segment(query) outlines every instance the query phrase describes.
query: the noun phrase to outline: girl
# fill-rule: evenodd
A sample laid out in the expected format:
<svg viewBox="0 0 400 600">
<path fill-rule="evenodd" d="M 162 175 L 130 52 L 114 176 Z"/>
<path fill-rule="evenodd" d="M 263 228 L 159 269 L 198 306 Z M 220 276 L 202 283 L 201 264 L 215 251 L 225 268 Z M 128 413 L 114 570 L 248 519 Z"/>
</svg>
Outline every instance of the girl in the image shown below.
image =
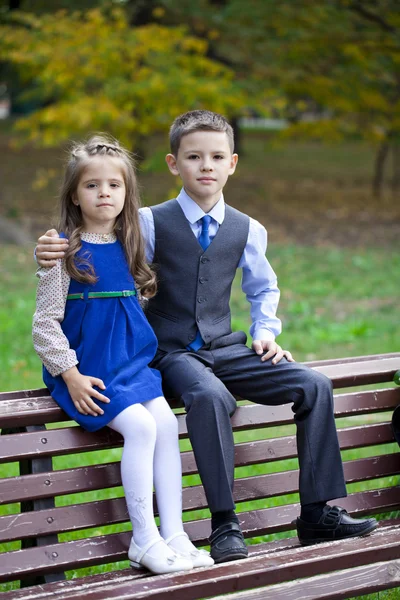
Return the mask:
<svg viewBox="0 0 400 600">
<path fill-rule="evenodd" d="M 146 263 L 138 216 L 139 197 L 134 167 L 128 152 L 115 141 L 101 136 L 94 136 L 87 143 L 74 146 L 66 169 L 61 194 L 60 229 L 69 240 L 69 248 L 64 259 L 51 269 L 40 269 L 36 310 L 33 322 L 34 346 L 44 365 L 44 381 L 53 397 L 68 415 L 88 431 L 94 431 L 106 425 L 120 433 L 125 439 L 120 469 L 133 535 L 128 554 L 132 567 L 144 566 L 154 573 L 165 573 L 211 565 L 213 561 L 207 552 L 198 550 L 192 545 L 183 529 L 181 514 L 181 466 L 178 442 L 177 420 L 163 397 L 159 372 L 148 367 L 156 351 L 157 341 L 138 301 L 138 293 L 151 298 L 156 292 L 155 276 Z M 152 495 L 154 483 L 160 518 L 160 533 L 154 520 Z"/>
</svg>

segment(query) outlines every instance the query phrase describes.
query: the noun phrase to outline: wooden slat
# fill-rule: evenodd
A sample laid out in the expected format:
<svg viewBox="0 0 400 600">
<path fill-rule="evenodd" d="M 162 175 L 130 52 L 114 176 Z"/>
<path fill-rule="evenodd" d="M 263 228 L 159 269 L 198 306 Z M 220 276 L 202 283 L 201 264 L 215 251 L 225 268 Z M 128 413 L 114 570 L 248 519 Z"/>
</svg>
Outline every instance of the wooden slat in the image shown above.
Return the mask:
<svg viewBox="0 0 400 600">
<path fill-rule="evenodd" d="M 384 358 L 377 360 L 372 360 L 332 365 L 327 365 L 312 367 L 316 370 L 323 373 L 332 380 L 334 388 L 345 387 L 349 387 L 359 385 L 373 384 L 383 382 L 392 381 L 396 371 L 400 369 L 400 357 L 396 356 L 391 358 Z"/>
<path fill-rule="evenodd" d="M 298 493 L 299 470 L 289 470 L 287 471 L 235 479 L 234 492 L 235 503 L 245 502 Z M 351 483 L 395 475 L 400 472 L 400 462 L 397 454 L 360 459 L 345 462 L 343 466 L 346 482 Z M 207 501 L 202 486 L 195 486 L 183 489 L 183 510 L 195 510 L 207 507 Z"/>
<path fill-rule="evenodd" d="M 336 418 L 354 416 L 366 414 L 373 412 L 379 412 L 392 411 L 400 401 L 400 387 L 381 390 L 355 392 L 335 395 L 334 400 L 334 409 Z"/>
<path fill-rule="evenodd" d="M 62 598 L 62 594 L 79 589 L 84 597 L 85 590 L 97 586 L 102 586 L 111 581 L 114 586 L 126 581 L 131 581 L 148 576 L 147 572 L 143 570 L 135 570 L 129 567 L 121 570 L 84 576 L 79 578 L 63 580 L 62 582 L 42 584 L 35 585 L 30 587 L 9 592 L 3 592 L 0 597 L 4 600 L 42 600 L 52 598 Z"/>
<path fill-rule="evenodd" d="M 377 383 L 392 380 L 394 374 L 400 367 L 400 353 L 391 353 L 393 354 L 324 361 L 316 361 L 307 364 L 330 377 L 335 388 Z M 67 419 L 66 415 L 48 395 L 48 390 L 30 390 L 19 392 L 9 392 L 0 394 L 0 428 L 55 422 Z"/>
<path fill-rule="evenodd" d="M 400 359 L 400 352 L 396 353 L 392 353 L 369 355 L 319 360 L 305 362 L 303 363 L 311 368 L 338 365 L 358 363 L 363 362 L 367 362 L 373 365 L 379 364 L 379 361 L 393 358 Z M 17 398 L 28 398 L 42 396 L 50 396 L 49 392 L 47 388 L 40 388 L 40 389 L 4 392 L 0 392 L 0 401 Z"/>
<path fill-rule="evenodd" d="M 293 521 L 300 515 L 300 508 L 298 504 L 291 504 L 261 509 L 243 513 L 238 513 L 241 527 L 246 537 L 262 536 L 293 530 Z M 339 500 L 338 503 L 356 517 L 362 517 L 368 515 L 393 511 L 400 509 L 400 485 L 391 488 L 354 493 L 345 498 Z M 200 545 L 206 544 L 210 531 L 210 526 L 208 518 L 201 521 L 192 521 L 189 525 L 185 523 L 185 527 L 191 539 Z"/>
<path fill-rule="evenodd" d="M 338 439 L 342 450 L 353 449 L 375 445 L 385 444 L 394 442 L 394 437 L 391 423 L 379 423 L 373 424 L 369 424 L 356 427 L 351 427 L 338 430 Z"/>
<path fill-rule="evenodd" d="M 353 357 L 349 357 L 330 359 L 319 360 L 306 362 L 305 364 L 312 368 L 318 366 L 323 366 L 347 364 L 363 362 L 373 362 L 376 366 L 377 361 L 384 360 L 389 358 L 393 358 L 400 359 L 400 351 L 395 353 L 391 353 L 370 355 L 359 356 Z"/>
<path fill-rule="evenodd" d="M 371 479 L 380 478 L 396 475 L 400 473 L 400 461 L 397 453 L 395 454 L 383 455 L 347 461 L 343 463 L 345 477 L 346 483 L 352 483 L 371 480 Z"/>
<path fill-rule="evenodd" d="M 27 499 L 48 498 L 50 491 L 52 496 L 103 489 L 121 485 L 120 466 L 119 462 L 33 474 L 21 477 L 20 476 L 0 479 L 0 504 L 5 504 Z M 297 448 L 295 436 L 287 436 L 279 438 L 246 442 L 235 445 L 235 463 L 237 467 L 288 459 L 297 457 Z M 392 429 L 390 423 L 378 423 L 343 429 L 338 431 L 339 442 L 342 450 L 389 443 L 394 441 Z M 189 475 L 197 472 L 197 468 L 192 451 L 181 453 L 183 475 Z"/>
<path fill-rule="evenodd" d="M 147 575 L 142 571 L 135 571 L 129 568 L 113 572 L 91 575 L 81 578 L 43 585 L 36 585 L 36 586 L 10 592 L 6 592 L 2 594 L 2 599 L 7 600 L 42 600 L 50 598 L 61 597 L 71 592 L 76 593 L 78 592 L 84 595 L 87 589 L 95 590 L 93 588 L 102 589 L 107 584 L 111 582 L 114 586 L 124 582 L 129 582 Z M 301 549 L 301 547 L 297 538 L 288 538 L 255 545 L 248 547 L 250 557 L 263 556 L 267 560 L 271 553 L 281 550 L 294 550 Z M 395 520 L 389 520 L 383 522 L 380 526 L 378 531 L 384 534 L 392 528 L 398 526 L 399 522 Z"/>
<path fill-rule="evenodd" d="M 69 420 L 69 418 L 49 395 L 39 395 L 26 398 L 19 398 L 21 397 L 1 399 L 0 404 L 0 427 L 3 428 L 31 425 L 38 425 L 44 423 L 51 423 Z"/>
<path fill-rule="evenodd" d="M 47 510 L 7 515 L 0 517 L 0 542 L 11 541 L 54 533 L 73 531 L 122 523 L 129 520 L 125 499 L 120 497 L 114 499 L 100 500 L 92 502 L 53 508 Z"/>
<path fill-rule="evenodd" d="M 128 521 L 128 515 L 124 497 L 69 505 L 32 512 L 17 513 L 0 517 L 0 542 L 10 541 L 94 527 L 99 527 Z M 236 503 L 245 502 L 291 494 L 298 492 L 298 484 L 299 474 L 297 469 L 280 473 L 275 473 L 247 478 L 238 478 L 235 482 L 234 495 Z M 351 483 L 398 474 L 400 466 L 396 455 L 383 456 L 357 460 L 344 463 L 344 470 L 346 481 Z M 198 509 L 207 508 L 207 502 L 202 485 L 184 488 L 182 496 L 184 512 Z"/>
<path fill-rule="evenodd" d="M 0 597 L 4 600 L 42 600 L 52 598 L 62 598 L 63 594 L 79 590 L 83 597 L 86 589 L 97 587 L 101 587 L 110 582 L 115 585 L 125 582 L 129 582 L 149 576 L 148 572 L 144 570 L 135 570 L 130 567 L 120 570 L 92 575 L 89 575 L 73 579 L 68 579 L 61 582 L 53 583 L 48 583 L 44 585 L 39 584 L 34 586 L 9 592 L 3 592 Z"/>
<path fill-rule="evenodd" d="M 17 502 L 28 499 L 48 498 L 50 494 L 54 497 L 67 494 L 106 489 L 122 485 L 121 481 L 120 462 L 110 463 L 57 471 L 49 471 L 32 475 L 11 477 L 6 479 L 0 479 L 0 499 L 2 504 Z"/>
<path fill-rule="evenodd" d="M 212 595 L 234 592 L 287 582 L 300 577 L 311 577 L 316 575 L 373 564 L 378 562 L 398 560 L 400 556 L 400 530 L 396 528 L 380 533 L 379 530 L 369 536 L 311 547 L 298 548 L 295 552 L 288 550 L 273 553 L 215 566 L 208 569 L 194 570 L 188 573 L 181 573 L 121 582 L 117 585 L 111 581 L 107 583 L 86 588 L 84 593 L 78 582 L 75 590 L 72 586 L 68 591 L 64 588 L 61 594 L 53 593 L 54 598 L 61 597 L 67 600 L 80 598 L 83 592 L 87 600 L 104 600 L 104 598 L 143 598 L 159 600 L 169 597 L 175 600 L 194 600 Z M 51 567 L 48 557 L 43 557 L 44 571 Z M 51 554 L 50 546 L 47 550 L 47 555 Z M 97 553 L 98 546 L 92 550 Z"/>
<path fill-rule="evenodd" d="M 355 595 L 368 594 L 400 586 L 400 560 L 393 560 L 336 572 L 305 579 L 299 579 L 295 581 L 261 588 L 251 591 L 240 592 L 221 596 L 214 596 L 207 600 L 332 600 L 343 600 Z"/>
<path fill-rule="evenodd" d="M 127 559 L 127 552 L 131 537 L 130 532 L 88 538 L 46 546 L 19 550 L 0 555 L 0 582 L 15 580 L 27 575 L 38 573 L 43 574 L 107 563 Z"/>
<path fill-rule="evenodd" d="M 18 460 L 22 458 L 29 458 L 33 459 L 45 456 L 56 456 L 84 451 L 86 452 L 90 451 L 106 449 L 122 446 L 122 439 L 120 435 L 114 431 L 106 427 L 97 432 L 88 432 L 79 427 L 70 427 L 72 428 L 54 429 L 48 430 L 45 432 L 34 432 L 4 435 L 0 436 L 0 462 L 10 462 Z"/>
<path fill-rule="evenodd" d="M 33 425 L 70 421 L 70 417 L 62 410 L 49 394 L 48 390 L 38 390 L 6 393 L 0 394 L 0 429 L 3 429 Z M 177 401 L 171 401 L 172 408 L 178 408 L 181 404 Z"/>
<path fill-rule="evenodd" d="M 9 581 L 36 572 L 45 573 L 54 571 L 54 565 L 62 566 L 55 570 L 78 568 L 98 564 L 102 564 L 125 559 L 130 537 L 130 533 L 121 533 L 62 543 L 56 545 L 16 551 L 0 556 L 0 581 Z M 293 529 L 292 521 L 299 515 L 299 505 L 287 505 L 239 514 L 241 526 L 246 537 L 259 536 Z M 387 490 L 354 494 L 340 502 L 347 508 L 352 507 L 352 513 L 358 516 L 370 514 L 378 507 L 381 513 L 400 506 L 400 488 Z M 193 521 L 185 524 L 185 529 L 193 541 L 201 545 L 207 544 L 210 531 L 210 523 L 207 518 L 202 521 Z M 54 551 L 58 556 L 53 555 Z"/>
<path fill-rule="evenodd" d="M 35 433 L 12 434 L 0 436 L 0 461 L 7 462 L 18 460 L 22 457 L 35 458 L 42 456 L 55 456 L 77 452 L 105 449 L 121 446 L 122 440 L 119 434 L 106 428 L 94 433 L 85 432 L 81 427 L 48 430 L 45 434 Z M 391 410 L 400 402 L 400 388 L 373 391 L 369 391 L 338 395 L 335 399 L 335 417 L 340 417 L 362 415 L 371 412 L 381 412 Z M 234 431 L 239 431 L 264 427 L 268 427 L 293 423 L 293 415 L 290 405 L 286 405 L 274 407 L 251 404 L 244 406 L 239 406 L 232 418 L 232 424 Z M 178 419 L 180 438 L 187 438 L 186 418 L 184 414 L 179 414 Z"/>
<path fill-rule="evenodd" d="M 40 389 L 28 390 L 23 390 L 4 392 L 0 392 L 0 402 L 7 400 L 16 399 L 24 399 L 42 397 L 50 397 L 49 390 L 46 388 L 38 388 Z"/>
</svg>

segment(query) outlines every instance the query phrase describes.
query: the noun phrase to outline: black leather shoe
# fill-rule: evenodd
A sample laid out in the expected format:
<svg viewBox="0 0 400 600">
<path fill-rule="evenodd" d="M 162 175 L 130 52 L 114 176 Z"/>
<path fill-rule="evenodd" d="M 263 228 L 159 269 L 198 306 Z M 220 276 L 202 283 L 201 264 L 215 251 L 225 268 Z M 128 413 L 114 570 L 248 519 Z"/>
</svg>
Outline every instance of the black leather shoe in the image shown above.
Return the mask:
<svg viewBox="0 0 400 600">
<path fill-rule="evenodd" d="M 233 522 L 222 525 L 213 531 L 209 539 L 211 547 L 210 553 L 215 563 L 219 563 L 242 559 L 248 557 L 248 550 L 245 544 L 242 532 L 239 525 Z"/>
<path fill-rule="evenodd" d="M 299 540 L 302 545 L 307 545 L 329 541 L 337 540 L 365 535 L 370 533 L 378 526 L 378 522 L 374 518 L 362 519 L 354 519 L 350 517 L 346 510 L 336 506 L 326 505 L 323 510 L 323 514 L 317 523 L 311 523 L 298 518 L 296 520 L 297 531 Z"/>
</svg>

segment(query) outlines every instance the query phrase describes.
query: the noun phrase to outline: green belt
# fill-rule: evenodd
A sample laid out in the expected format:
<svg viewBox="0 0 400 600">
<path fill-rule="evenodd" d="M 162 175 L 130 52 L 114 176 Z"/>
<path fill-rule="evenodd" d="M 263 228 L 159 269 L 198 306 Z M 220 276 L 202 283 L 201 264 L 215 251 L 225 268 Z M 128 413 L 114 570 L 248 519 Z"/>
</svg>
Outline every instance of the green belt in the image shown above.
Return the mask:
<svg viewBox="0 0 400 600">
<path fill-rule="evenodd" d="M 132 296 L 136 295 L 136 290 L 124 290 L 126 291 L 104 292 L 90 292 L 86 295 L 89 299 L 94 298 L 100 298 L 121 297 L 125 297 Z M 85 299 L 84 293 L 76 293 L 72 294 L 67 294 L 67 300 Z"/>
</svg>

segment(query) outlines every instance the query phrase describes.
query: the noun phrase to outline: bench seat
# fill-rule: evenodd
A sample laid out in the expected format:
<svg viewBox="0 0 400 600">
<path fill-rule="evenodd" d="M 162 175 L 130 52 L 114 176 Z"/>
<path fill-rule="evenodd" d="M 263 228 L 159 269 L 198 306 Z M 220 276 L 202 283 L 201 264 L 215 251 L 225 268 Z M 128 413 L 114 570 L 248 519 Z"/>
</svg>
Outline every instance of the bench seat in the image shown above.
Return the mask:
<svg viewBox="0 0 400 600">
<path fill-rule="evenodd" d="M 235 458 L 235 498 L 244 535 L 250 542 L 248 559 L 183 573 L 158 576 L 125 567 L 131 534 L 119 469 L 120 436 L 108 428 L 91 434 L 70 422 L 45 389 L 0 393 L 0 464 L 10 464 L 7 476 L 0 476 L 0 566 L 0 582 L 20 581 L 22 588 L 3 592 L 2 599 L 76 598 L 84 593 L 88 598 L 169 598 L 186 600 L 230 594 L 229 598 L 254 599 L 346 598 L 400 585 L 400 459 L 390 423 L 391 414 L 400 401 L 400 388 L 390 384 L 396 371 L 400 369 L 400 353 L 387 354 L 307 363 L 331 378 L 335 391 L 335 414 L 349 495 L 338 503 L 355 516 L 377 515 L 381 526 L 369 536 L 306 547 L 300 546 L 292 523 L 299 513 L 295 427 L 290 406 L 265 407 L 241 401 L 232 421 L 236 439 Z M 210 523 L 204 491 L 199 482 L 193 453 L 189 447 L 183 411 L 175 401 L 180 437 L 183 441 L 182 464 L 184 477 L 183 502 L 185 529 L 196 545 L 207 545 Z M 65 579 L 65 572 L 85 568 L 75 579 Z M 92 574 L 86 570 L 99 566 L 108 572 Z"/>
</svg>

